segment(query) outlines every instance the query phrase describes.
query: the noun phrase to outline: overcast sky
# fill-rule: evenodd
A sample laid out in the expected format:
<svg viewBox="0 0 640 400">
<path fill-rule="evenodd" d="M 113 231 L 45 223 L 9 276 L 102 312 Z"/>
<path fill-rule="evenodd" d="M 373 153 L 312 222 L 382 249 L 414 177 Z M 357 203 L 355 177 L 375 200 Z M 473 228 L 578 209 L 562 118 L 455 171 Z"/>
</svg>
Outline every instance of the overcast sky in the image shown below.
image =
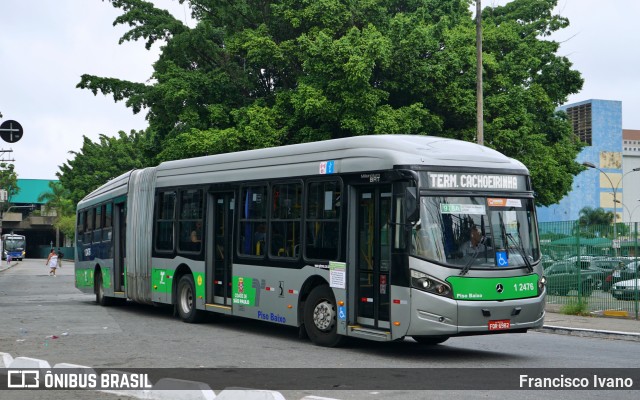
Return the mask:
<svg viewBox="0 0 640 400">
<path fill-rule="evenodd" d="M 93 95 L 90 91 L 75 88 L 83 73 L 141 82 L 148 80 L 159 51 L 157 46 L 147 52 L 142 42 L 127 42 L 118 46 L 118 40 L 126 30 L 123 26 L 113 27 L 112 22 L 120 13 L 108 1 L 94 0 L 0 0 L 0 14 L 2 21 L 0 36 L 0 103 L 1 121 L 17 120 L 24 128 L 24 137 L 13 145 L 0 140 L 0 150 L 14 150 L 10 153 L 0 154 L 4 160 L 13 159 L 19 179 L 54 179 L 59 166 L 73 156 L 68 153 L 81 149 L 83 134 L 94 140 L 101 134 L 115 136 L 119 130 L 146 129 L 145 111 L 135 116 L 123 103 L 114 103 L 111 97 Z M 582 92 L 569 98 L 569 103 L 595 98 L 623 101 L 623 129 L 640 129 L 640 82 L 638 70 L 640 63 L 640 31 L 636 26 L 640 8 L 639 0 L 560 0 L 556 12 L 570 19 L 571 26 L 555 35 L 554 39 L 561 42 L 560 54 L 568 57 L 582 74 L 585 82 Z M 153 0 L 158 7 L 169 9 L 184 22 L 188 9 L 175 0 Z M 504 4 L 509 0 L 483 0 L 481 5 Z"/>
</svg>

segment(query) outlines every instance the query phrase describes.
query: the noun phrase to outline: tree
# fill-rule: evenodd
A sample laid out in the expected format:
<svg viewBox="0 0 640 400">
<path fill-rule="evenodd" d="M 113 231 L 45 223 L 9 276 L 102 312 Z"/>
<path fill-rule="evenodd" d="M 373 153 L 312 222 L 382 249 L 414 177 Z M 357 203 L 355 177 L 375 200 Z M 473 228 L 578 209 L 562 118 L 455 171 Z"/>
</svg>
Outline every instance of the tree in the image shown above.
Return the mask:
<svg viewBox="0 0 640 400">
<path fill-rule="evenodd" d="M 65 218 L 65 224 L 61 225 L 66 228 L 63 232 L 67 238 L 74 238 L 75 228 L 75 223 L 74 226 L 74 232 L 73 230 L 68 237 L 69 230 L 67 227 L 69 217 L 73 216 L 74 221 L 75 219 L 75 209 L 74 205 L 69 198 L 69 192 L 58 181 L 50 181 L 48 185 L 50 190 L 39 195 L 38 202 L 44 202 L 48 209 L 57 211 L 54 224 L 53 224 L 56 229 L 56 247 L 59 247 L 59 241 L 60 223 L 61 219 Z"/>
<path fill-rule="evenodd" d="M 14 165 L 3 162 L 0 162 L 0 189 L 7 190 L 7 202 L 1 204 L 1 213 L 8 209 L 10 203 L 13 196 L 19 193 L 20 189 L 17 183 L 17 175 L 14 170 Z"/>
<path fill-rule="evenodd" d="M 160 39 L 165 42 L 149 84 L 83 74 L 77 87 L 112 95 L 115 101 L 125 101 L 135 114 L 146 108 L 149 127 L 145 134 L 152 158 L 150 164 L 177 158 L 367 134 L 412 134 L 441 136 L 473 141 L 475 136 L 475 28 L 469 8 L 471 0 L 235 0 L 187 0 L 197 24 L 191 28 L 144 0 L 110 0 L 123 13 L 113 23 L 131 26 L 120 41 L 145 39 L 147 49 Z M 557 56 L 558 43 L 544 38 L 569 24 L 566 19 L 551 14 L 558 0 L 515 0 L 502 7 L 488 7 L 483 10 L 485 87 L 485 144 L 525 163 L 530 169 L 538 205 L 556 204 L 571 188 L 573 176 L 583 169 L 574 160 L 581 147 L 563 113 L 554 111 L 582 87 L 582 79 L 566 58 Z"/>
<path fill-rule="evenodd" d="M 579 217 L 578 221 L 581 226 L 590 226 L 592 225 L 609 226 L 613 223 L 614 219 L 614 213 L 601 208 L 583 207 L 579 212 Z"/>
<path fill-rule="evenodd" d="M 144 155 L 147 147 L 142 131 L 133 131 L 128 135 L 120 130 L 118 137 L 109 137 L 101 134 L 98 142 L 93 142 L 88 138 L 84 136 L 82 149 L 78 152 L 70 151 L 75 157 L 62 165 L 57 175 L 61 184 L 68 192 L 68 199 L 75 205 L 90 192 L 109 180 L 114 178 L 129 170 L 148 166 L 149 157 Z"/>
<path fill-rule="evenodd" d="M 48 209 L 55 210 L 58 216 L 66 216 L 75 214 L 75 209 L 74 205 L 69 198 L 69 194 L 68 190 L 64 188 L 60 182 L 56 181 L 50 181 L 48 185 L 50 189 L 50 191 L 40 194 L 38 198 L 38 202 L 44 202 Z"/>
<path fill-rule="evenodd" d="M 73 215 L 69 215 L 59 216 L 54 224 L 54 226 L 58 231 L 63 233 L 64 237 L 68 240 L 71 239 L 72 241 L 75 235 L 76 223 L 76 218 L 75 214 Z"/>
</svg>

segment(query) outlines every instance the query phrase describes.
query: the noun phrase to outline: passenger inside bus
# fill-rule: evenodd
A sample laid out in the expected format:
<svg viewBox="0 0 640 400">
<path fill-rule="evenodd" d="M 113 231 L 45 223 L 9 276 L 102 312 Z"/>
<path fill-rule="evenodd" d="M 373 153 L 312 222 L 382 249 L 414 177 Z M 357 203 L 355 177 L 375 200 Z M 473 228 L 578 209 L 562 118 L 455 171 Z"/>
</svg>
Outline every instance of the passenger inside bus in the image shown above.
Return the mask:
<svg viewBox="0 0 640 400">
<path fill-rule="evenodd" d="M 196 222 L 194 230 L 192 231 L 190 236 L 191 238 L 191 242 L 194 243 L 200 243 L 201 241 L 202 226 L 201 222 Z"/>
</svg>

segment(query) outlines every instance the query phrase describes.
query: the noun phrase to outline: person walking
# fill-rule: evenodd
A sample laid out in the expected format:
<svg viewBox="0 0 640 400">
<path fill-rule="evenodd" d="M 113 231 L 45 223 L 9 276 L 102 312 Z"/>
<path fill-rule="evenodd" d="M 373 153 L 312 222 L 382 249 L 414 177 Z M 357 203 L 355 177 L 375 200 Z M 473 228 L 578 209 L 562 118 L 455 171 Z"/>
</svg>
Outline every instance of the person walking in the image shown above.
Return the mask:
<svg viewBox="0 0 640 400">
<path fill-rule="evenodd" d="M 56 270 L 58 266 L 58 255 L 53 247 L 51 250 L 46 263 L 44 264 L 47 265 L 51 268 L 49 275 L 56 276 Z"/>
<path fill-rule="evenodd" d="M 58 261 L 58 267 L 61 268 L 62 268 L 62 263 L 64 255 L 61 251 L 62 250 L 58 247 L 57 251 Z"/>
</svg>

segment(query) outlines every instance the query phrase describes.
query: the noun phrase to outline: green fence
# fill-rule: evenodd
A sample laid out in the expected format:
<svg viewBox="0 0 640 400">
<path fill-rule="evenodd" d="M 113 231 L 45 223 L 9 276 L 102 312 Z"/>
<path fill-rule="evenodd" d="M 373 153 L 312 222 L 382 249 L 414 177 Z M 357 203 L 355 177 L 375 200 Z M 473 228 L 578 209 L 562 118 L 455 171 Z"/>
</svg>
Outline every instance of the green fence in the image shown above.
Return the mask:
<svg viewBox="0 0 640 400">
<path fill-rule="evenodd" d="M 548 292 L 547 303 L 565 306 L 582 305 L 587 311 L 598 314 L 612 314 L 627 315 L 639 320 L 640 290 L 639 272 L 640 260 L 638 223 L 609 225 L 581 225 L 576 221 L 540 223 L 539 228 L 541 242 L 542 260 L 546 278 Z"/>
<path fill-rule="evenodd" d="M 46 259 L 50 253 L 51 247 L 49 246 L 38 246 L 38 254 L 29 255 L 29 258 L 42 258 Z M 72 247 L 60 247 L 60 250 L 63 254 L 65 260 L 74 260 L 75 253 L 75 249 Z"/>
</svg>

